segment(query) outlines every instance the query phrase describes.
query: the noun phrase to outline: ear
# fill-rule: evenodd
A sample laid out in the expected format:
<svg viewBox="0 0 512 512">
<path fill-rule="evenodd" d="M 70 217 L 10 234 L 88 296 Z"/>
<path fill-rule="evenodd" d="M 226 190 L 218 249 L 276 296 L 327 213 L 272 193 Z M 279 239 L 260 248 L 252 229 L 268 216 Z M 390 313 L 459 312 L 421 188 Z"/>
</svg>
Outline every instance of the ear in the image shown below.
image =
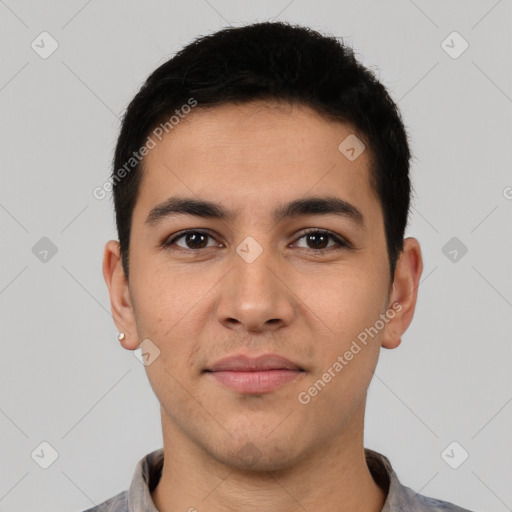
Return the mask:
<svg viewBox="0 0 512 512">
<path fill-rule="evenodd" d="M 108 288 L 110 297 L 112 315 L 118 331 L 125 334 L 125 338 L 120 342 L 125 349 L 130 350 L 135 350 L 139 345 L 133 308 L 128 283 L 122 267 L 119 242 L 116 240 L 109 240 L 105 246 L 102 269 L 104 278 Z"/>
<path fill-rule="evenodd" d="M 389 349 L 397 348 L 401 342 L 401 337 L 410 325 L 414 314 L 417 298 L 419 282 L 423 268 L 423 263 L 420 245 L 417 239 L 410 237 L 404 240 L 404 246 L 396 266 L 392 290 L 390 297 L 388 308 L 389 312 L 394 311 L 395 315 L 388 323 L 384 332 L 382 340 L 382 347 Z"/>
</svg>

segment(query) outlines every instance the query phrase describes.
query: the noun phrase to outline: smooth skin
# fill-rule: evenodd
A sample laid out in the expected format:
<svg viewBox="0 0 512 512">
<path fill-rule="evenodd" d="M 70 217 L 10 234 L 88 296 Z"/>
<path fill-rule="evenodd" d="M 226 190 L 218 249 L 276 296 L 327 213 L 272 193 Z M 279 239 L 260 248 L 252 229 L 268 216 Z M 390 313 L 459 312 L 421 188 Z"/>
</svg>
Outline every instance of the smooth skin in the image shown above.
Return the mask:
<svg viewBox="0 0 512 512">
<path fill-rule="evenodd" d="M 227 105 L 192 112 L 145 157 L 143 179 L 132 218 L 129 281 L 122 271 L 118 241 L 106 243 L 103 265 L 115 325 L 125 336 L 121 346 L 134 351 L 146 337 L 160 349 L 160 356 L 144 369 L 160 403 L 165 459 L 161 480 L 151 495 L 159 512 L 175 512 L 188 510 L 294 512 L 301 509 L 339 512 L 380 512 L 386 493 L 376 485 L 365 463 L 363 437 L 366 394 L 382 348 L 396 348 L 413 317 L 423 265 L 419 241 L 407 237 L 393 279 L 389 274 L 383 216 L 378 198 L 369 186 L 369 149 L 351 162 L 337 147 L 354 130 L 346 124 L 327 122 L 307 106 L 255 101 L 241 105 Z M 272 391 L 257 395 L 241 394 L 223 386 L 203 371 L 223 357 L 238 354 L 278 353 L 305 369 L 297 378 Z M 298 198 L 334 196 L 355 205 L 364 215 L 365 229 L 344 215 L 308 214 L 275 222 L 272 217 L 273 208 Z M 395 304 L 401 306 L 385 326 L 307 405 L 299 402 L 298 395 L 311 387 L 364 330 L 372 325 Z M 145 222 L 150 210 L 173 195 L 213 201 L 234 213 L 230 221 L 185 214 L 170 216 L 151 226 Z M 235 249 L 250 235 L 263 250 L 250 264 Z M 339 246 L 333 237 L 305 237 L 309 229 L 327 230 L 349 245 Z M 207 231 L 207 237 L 181 237 L 165 248 L 162 244 L 177 237 L 185 230 Z"/>
</svg>

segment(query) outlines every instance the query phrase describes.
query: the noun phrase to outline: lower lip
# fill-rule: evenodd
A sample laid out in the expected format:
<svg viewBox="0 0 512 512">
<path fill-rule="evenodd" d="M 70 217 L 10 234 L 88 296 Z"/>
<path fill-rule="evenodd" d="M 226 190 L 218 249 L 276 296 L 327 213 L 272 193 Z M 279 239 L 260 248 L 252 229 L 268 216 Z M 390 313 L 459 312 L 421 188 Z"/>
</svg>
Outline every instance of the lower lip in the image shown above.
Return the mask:
<svg viewBox="0 0 512 512">
<path fill-rule="evenodd" d="M 280 369 L 275 370 L 255 371 L 220 371 L 210 372 L 212 376 L 224 385 L 231 389 L 240 393 L 262 393 L 271 391 L 295 379 L 304 373 L 303 371 Z"/>
</svg>

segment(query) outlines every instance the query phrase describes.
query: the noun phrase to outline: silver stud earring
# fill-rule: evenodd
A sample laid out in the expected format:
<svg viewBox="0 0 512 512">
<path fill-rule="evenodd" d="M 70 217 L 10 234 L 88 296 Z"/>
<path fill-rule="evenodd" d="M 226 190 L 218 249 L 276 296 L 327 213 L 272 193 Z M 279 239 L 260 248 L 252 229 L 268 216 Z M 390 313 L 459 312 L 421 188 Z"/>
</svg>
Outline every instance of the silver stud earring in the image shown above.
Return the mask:
<svg viewBox="0 0 512 512">
<path fill-rule="evenodd" d="M 124 340 L 125 336 L 125 334 L 123 333 L 117 333 L 117 337 L 119 341 L 120 341 Z"/>
</svg>

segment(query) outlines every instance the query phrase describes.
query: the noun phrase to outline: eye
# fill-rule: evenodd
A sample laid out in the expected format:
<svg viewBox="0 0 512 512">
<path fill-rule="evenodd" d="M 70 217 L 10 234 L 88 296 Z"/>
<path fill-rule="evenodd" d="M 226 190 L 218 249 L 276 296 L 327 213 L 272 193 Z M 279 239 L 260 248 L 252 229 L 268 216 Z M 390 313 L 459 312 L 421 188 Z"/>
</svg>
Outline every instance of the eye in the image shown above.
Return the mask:
<svg viewBox="0 0 512 512">
<path fill-rule="evenodd" d="M 208 232 L 195 230 L 189 230 L 182 233 L 168 241 L 164 241 L 163 246 L 167 247 L 171 246 L 175 244 L 179 247 L 186 250 L 193 250 L 202 249 L 214 246 L 219 246 L 219 244 L 215 244 L 208 246 L 208 238 L 214 238 Z M 181 245 L 177 243 L 177 241 L 183 239 L 185 245 Z"/>
<path fill-rule="evenodd" d="M 349 248 L 349 244 L 345 242 L 340 238 L 329 231 L 316 229 L 311 229 L 301 236 L 298 240 L 305 239 L 307 244 L 312 244 L 312 247 L 306 247 L 306 249 L 312 250 L 316 252 L 325 252 L 325 249 L 332 248 L 336 249 Z M 329 241 L 329 239 L 333 240 L 334 244 L 330 246 L 326 245 Z"/>
<path fill-rule="evenodd" d="M 208 238 L 215 240 L 213 236 L 206 231 L 194 230 L 188 230 L 181 233 L 174 237 L 163 242 L 162 245 L 165 249 L 175 245 L 184 250 L 196 251 L 201 249 L 205 249 L 211 247 L 219 247 L 222 245 L 214 242 L 208 246 Z M 305 239 L 307 244 L 312 244 L 312 247 L 304 247 L 317 253 L 326 252 L 325 249 L 346 249 L 350 248 L 350 244 L 331 232 L 326 230 L 315 229 L 313 228 L 302 235 L 298 240 Z M 334 242 L 330 245 L 325 245 L 329 243 L 329 239 Z M 177 242 L 183 240 L 182 244 Z"/>
</svg>

